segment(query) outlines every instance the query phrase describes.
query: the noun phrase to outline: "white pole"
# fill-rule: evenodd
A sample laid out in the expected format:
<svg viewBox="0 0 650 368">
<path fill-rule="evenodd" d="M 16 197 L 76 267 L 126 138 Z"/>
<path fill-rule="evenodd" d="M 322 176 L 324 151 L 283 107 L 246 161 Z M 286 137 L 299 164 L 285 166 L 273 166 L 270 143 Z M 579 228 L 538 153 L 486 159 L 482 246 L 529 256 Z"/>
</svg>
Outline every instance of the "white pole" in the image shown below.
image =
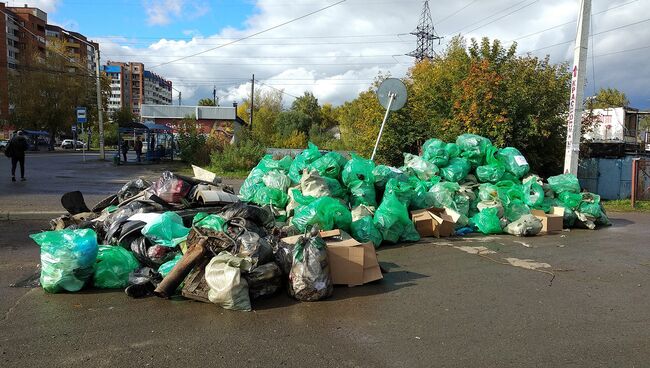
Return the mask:
<svg viewBox="0 0 650 368">
<path fill-rule="evenodd" d="M 591 9 L 591 0 L 581 0 L 574 54 L 574 66 L 572 70 L 571 93 L 567 126 L 567 132 L 565 154 L 564 173 L 578 174 L 578 163 L 581 135 L 581 123 L 583 110 L 584 90 L 586 71 L 586 65 Z"/>
<path fill-rule="evenodd" d="M 105 149 L 104 134 L 104 130 L 101 94 L 100 77 L 100 56 L 99 49 L 93 45 L 95 51 L 96 65 L 96 93 L 98 113 L 98 130 L 99 138 L 100 160 L 105 160 Z"/>
<path fill-rule="evenodd" d="M 389 99 L 384 118 L 382 123 L 380 129 L 375 146 L 374 147 L 373 152 L 370 160 L 374 160 L 375 155 L 382 135 L 385 124 L 387 122 L 392 104 L 396 96 L 396 93 L 392 92 L 389 92 Z"/>
<path fill-rule="evenodd" d="M 85 131 L 84 130 L 84 125 L 82 122 L 81 127 L 82 136 L 84 137 L 84 141 L 86 141 L 82 143 L 82 150 L 83 162 L 86 162 L 85 147 L 86 144 L 88 144 L 88 141 L 87 136 L 85 136 L 83 135 Z"/>
</svg>

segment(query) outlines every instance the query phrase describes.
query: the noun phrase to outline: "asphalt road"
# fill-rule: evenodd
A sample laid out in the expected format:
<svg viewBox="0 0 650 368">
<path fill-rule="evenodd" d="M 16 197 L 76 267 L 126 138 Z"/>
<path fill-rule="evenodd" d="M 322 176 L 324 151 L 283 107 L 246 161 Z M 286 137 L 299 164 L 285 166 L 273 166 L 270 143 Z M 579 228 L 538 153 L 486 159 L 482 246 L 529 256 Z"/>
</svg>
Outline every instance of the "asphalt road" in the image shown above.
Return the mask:
<svg viewBox="0 0 650 368">
<path fill-rule="evenodd" d="M 26 182 L 10 182 L 11 161 L 3 156 L 0 160 L 0 180 L 0 212 L 6 211 L 17 212 L 42 211 L 64 211 L 60 203 L 61 195 L 69 191 L 80 190 L 84 195 L 87 203 L 90 207 L 107 196 L 116 192 L 128 180 L 143 177 L 151 179 L 158 177 L 162 171 L 169 170 L 173 171 L 186 166 L 178 162 L 153 164 L 135 164 L 135 154 L 129 155 L 129 165 L 114 166 L 111 160 L 99 161 L 97 153 L 87 154 L 85 163 L 81 153 L 69 153 L 58 152 L 54 153 L 46 153 L 28 154 L 26 158 Z M 114 153 L 107 153 L 106 157 L 111 159 Z"/>
<path fill-rule="evenodd" d="M 0 367 L 177 367 L 182 366 L 251 367 L 647 367 L 650 361 L 650 251 L 647 245 L 650 232 L 650 216 L 637 214 L 612 214 L 614 226 L 596 231 L 575 230 L 557 235 L 522 238 L 507 236 L 484 236 L 428 240 L 413 244 L 381 248 L 378 253 L 381 264 L 389 270 L 382 281 L 355 288 L 336 287 L 333 299 L 312 303 L 298 303 L 283 294 L 254 305 L 255 312 L 231 312 L 212 305 L 184 300 L 130 299 L 123 292 L 90 290 L 75 294 L 45 294 L 41 288 L 11 288 L 6 285 L 34 274 L 38 260 L 38 249 L 26 236 L 46 224 L 37 222 L 0 222 L 0 350 Z M 550 267 L 540 272 L 510 265 L 507 258 L 547 263 Z M 470 254 L 483 246 L 494 253 Z"/>
</svg>

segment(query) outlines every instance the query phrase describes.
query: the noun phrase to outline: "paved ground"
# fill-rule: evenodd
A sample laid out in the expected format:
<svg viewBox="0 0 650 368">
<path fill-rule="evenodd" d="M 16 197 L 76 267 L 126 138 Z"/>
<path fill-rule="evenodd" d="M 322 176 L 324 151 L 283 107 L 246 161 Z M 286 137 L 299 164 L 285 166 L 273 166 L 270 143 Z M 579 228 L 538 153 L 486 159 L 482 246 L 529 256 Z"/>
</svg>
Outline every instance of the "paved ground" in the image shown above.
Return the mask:
<svg viewBox="0 0 650 368">
<path fill-rule="evenodd" d="M 135 155 L 129 155 L 129 165 L 114 166 L 111 161 L 99 161 L 96 153 L 86 155 L 85 163 L 81 153 L 57 152 L 53 153 L 44 153 L 28 154 L 26 160 L 26 182 L 10 182 L 10 160 L 0 158 L 0 184 L 0 212 L 51 211 L 64 211 L 60 204 L 60 196 L 67 191 L 81 190 L 89 207 L 107 196 L 116 192 L 128 180 L 139 177 L 154 178 L 158 177 L 163 170 L 176 170 L 187 167 L 179 162 L 145 165 L 135 163 Z M 105 154 L 107 158 L 112 158 L 113 152 Z M 238 184 L 237 180 L 228 184 Z"/>
<path fill-rule="evenodd" d="M 390 270 L 380 282 L 356 288 L 337 287 L 332 299 L 314 303 L 296 303 L 284 295 L 256 304 L 252 313 L 226 311 L 212 305 L 182 300 L 167 301 L 155 298 L 134 301 L 119 291 L 88 291 L 76 294 L 46 294 L 40 289 L 8 288 L 8 284 L 32 275 L 38 262 L 38 250 L 26 236 L 45 225 L 38 222 L 0 222 L 0 353 L 0 367 L 175 367 L 179 366 L 254 367 L 529 367 L 646 367 L 650 361 L 650 253 L 650 215 L 612 214 L 614 226 L 597 231 L 576 230 L 552 236 L 525 238 L 505 236 L 431 240 L 409 245 L 382 248 L 379 252 L 380 263 Z M 549 264 L 556 278 L 544 273 L 502 264 L 506 258 L 528 259 Z M 494 251 L 489 258 L 467 253 L 480 245 Z M 470 246 L 464 251 L 455 247 Z"/>
</svg>

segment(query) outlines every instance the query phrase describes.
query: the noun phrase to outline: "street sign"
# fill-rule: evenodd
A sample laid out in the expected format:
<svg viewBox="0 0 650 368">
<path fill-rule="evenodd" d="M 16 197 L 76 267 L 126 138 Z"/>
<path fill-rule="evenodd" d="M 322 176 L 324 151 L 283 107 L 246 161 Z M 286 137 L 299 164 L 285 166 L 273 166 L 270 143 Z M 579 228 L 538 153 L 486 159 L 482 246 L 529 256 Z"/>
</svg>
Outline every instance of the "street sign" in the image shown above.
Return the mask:
<svg viewBox="0 0 650 368">
<path fill-rule="evenodd" d="M 85 107 L 77 107 L 76 111 L 77 119 L 77 123 L 86 123 L 87 121 L 87 112 Z"/>
</svg>

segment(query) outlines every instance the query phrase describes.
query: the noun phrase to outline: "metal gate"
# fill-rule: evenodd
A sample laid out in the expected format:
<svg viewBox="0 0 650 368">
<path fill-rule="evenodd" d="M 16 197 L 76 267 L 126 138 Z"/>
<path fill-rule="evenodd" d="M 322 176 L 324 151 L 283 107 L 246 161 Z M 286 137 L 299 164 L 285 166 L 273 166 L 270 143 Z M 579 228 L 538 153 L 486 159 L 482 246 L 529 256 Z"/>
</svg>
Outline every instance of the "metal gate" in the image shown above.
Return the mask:
<svg viewBox="0 0 650 368">
<path fill-rule="evenodd" d="M 645 200 L 650 200 L 650 159 L 637 159 L 639 158 L 633 160 L 632 167 L 632 185 L 631 203 L 634 208 L 636 201 Z"/>
</svg>

